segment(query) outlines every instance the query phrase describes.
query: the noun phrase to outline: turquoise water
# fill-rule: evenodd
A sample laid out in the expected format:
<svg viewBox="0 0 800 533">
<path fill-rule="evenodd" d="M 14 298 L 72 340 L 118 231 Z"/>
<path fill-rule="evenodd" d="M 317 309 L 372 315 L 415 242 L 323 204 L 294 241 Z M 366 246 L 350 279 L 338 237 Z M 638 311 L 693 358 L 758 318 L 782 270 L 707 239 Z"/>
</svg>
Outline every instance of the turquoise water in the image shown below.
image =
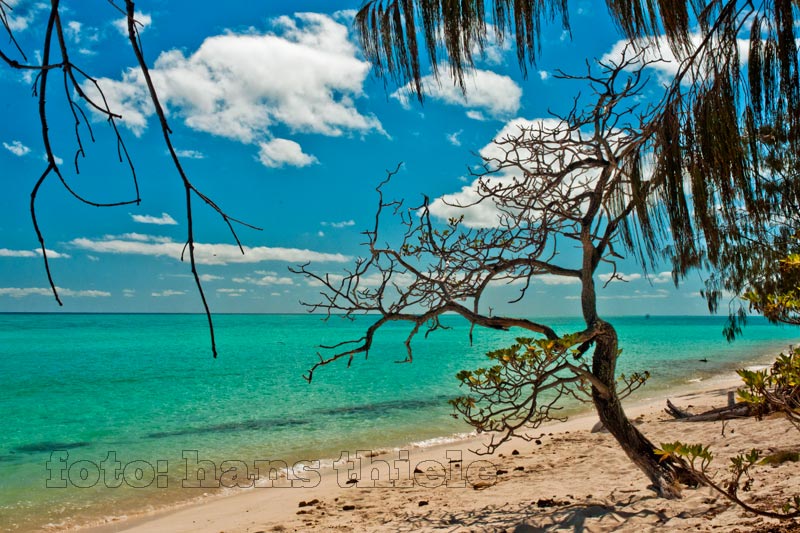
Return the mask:
<svg viewBox="0 0 800 533">
<path fill-rule="evenodd" d="M 391 324 L 380 333 L 368 360 L 357 356 L 349 370 L 343 362 L 318 369 L 310 386 L 301 377 L 316 360 L 317 346 L 360 337 L 371 320 L 364 316 L 353 322 L 336 318 L 326 322 L 309 315 L 219 315 L 216 321 L 220 357 L 214 361 L 208 348 L 204 315 L 0 315 L 0 530 L 22 531 L 46 525 L 58 527 L 84 523 L 104 516 L 119 515 L 199 496 L 197 489 L 180 489 L 184 450 L 198 450 L 199 459 L 252 461 L 258 459 L 294 461 L 338 457 L 338 451 L 397 446 L 466 431 L 470 428 L 452 417 L 446 400 L 460 393 L 454 375 L 459 370 L 484 365 L 484 353 L 512 340 L 518 333 L 478 330 L 470 347 L 467 324 L 458 317 L 445 317 L 444 322 L 453 328 L 416 340 L 414 364 L 394 364 L 405 357 L 403 342 L 409 331 L 408 324 Z M 619 366 L 622 372 L 648 369 L 655 375 L 642 393 L 648 396 L 668 387 L 762 361 L 800 337 L 798 329 L 774 327 L 759 319 L 751 320 L 741 339 L 729 345 L 721 336 L 721 317 L 625 317 L 611 320 L 618 330 L 623 351 Z M 93 484 L 92 466 L 108 458 L 110 451 L 122 465 L 133 464 L 123 475 L 126 482 L 140 470 L 141 484 L 154 481 L 148 488 L 107 488 L 103 479 L 88 489 L 74 486 Z M 562 318 L 545 321 L 563 333 L 580 328 L 580 321 Z M 52 484 L 64 477 L 67 488 L 48 488 L 48 460 L 56 464 L 60 457 L 69 470 L 52 467 Z M 51 456 L 56 449 L 67 454 Z"/>
</svg>

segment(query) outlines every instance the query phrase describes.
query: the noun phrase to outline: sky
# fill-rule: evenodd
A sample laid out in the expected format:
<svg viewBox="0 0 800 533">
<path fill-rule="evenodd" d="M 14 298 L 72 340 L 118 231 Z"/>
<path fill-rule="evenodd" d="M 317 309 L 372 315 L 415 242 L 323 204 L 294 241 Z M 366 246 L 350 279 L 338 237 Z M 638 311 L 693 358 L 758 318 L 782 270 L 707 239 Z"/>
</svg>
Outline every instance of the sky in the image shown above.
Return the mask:
<svg viewBox="0 0 800 533">
<path fill-rule="evenodd" d="M 555 23 L 544 28 L 541 56 L 523 77 L 510 43 L 491 43 L 468 78 L 466 95 L 445 75 L 438 81 L 426 79 L 427 94 L 423 106 L 402 87 L 377 77 L 360 51 L 352 31 L 352 17 L 360 2 L 299 1 L 289 2 L 141 1 L 137 3 L 144 53 L 169 119 L 171 137 L 191 181 L 231 216 L 263 229 L 236 228 L 247 254 L 241 255 L 224 221 L 211 209 L 196 201 L 194 221 L 199 270 L 213 313 L 277 313 L 306 311 L 300 302 L 317 302 L 319 287 L 288 271 L 290 267 L 310 261 L 317 272 L 341 273 L 366 253 L 362 232 L 372 225 L 377 199 L 375 188 L 389 168 L 404 164 L 387 191 L 415 206 L 425 194 L 433 199 L 468 193 L 475 182 L 469 173 L 498 134 L 520 122 L 549 118 L 549 111 L 566 112 L 580 86 L 554 77 L 558 70 L 581 75 L 589 62 L 620 52 L 623 44 L 601 1 L 570 1 L 571 35 Z M 0 197 L 0 312 L 203 312 L 188 263 L 179 261 L 187 230 L 183 186 L 171 162 L 125 34 L 122 17 L 107 1 L 62 2 L 62 19 L 73 62 L 97 81 L 113 110 L 123 116 L 118 125 L 138 178 L 142 204 L 107 208 L 90 207 L 75 200 L 56 179 L 49 178 L 39 191 L 36 208 L 51 260 L 51 272 L 65 304 L 60 308 L 50 292 L 29 211 L 31 191 L 46 165 L 32 75 L 0 66 L 3 122 L 0 126 L 0 174 L 5 192 Z M 129 167 L 119 160 L 112 128 L 102 117 L 86 109 L 96 142 L 91 142 L 85 125 L 80 130 L 87 157 L 73 163 L 77 147 L 74 120 L 66 106 L 60 73 L 54 72 L 47 104 L 54 149 L 67 182 L 78 193 L 101 203 L 135 198 Z M 626 279 L 599 290 L 600 312 L 609 315 L 707 314 L 699 273 L 675 289 L 666 264 L 646 277 L 633 260 L 622 260 L 617 267 Z M 578 316 L 579 286 L 551 276 L 535 281 L 524 301 L 510 305 L 520 287 L 497 287 L 484 300 L 495 312 L 531 316 Z M 40 58 L 48 8 L 37 1 L 15 0 L 8 20 L 29 59 Z M 653 80 L 669 75 L 675 64 L 667 62 L 653 68 Z M 20 58 L 4 36 L 0 48 L 12 57 Z M 86 94 L 97 95 L 90 81 L 82 80 Z"/>
</svg>

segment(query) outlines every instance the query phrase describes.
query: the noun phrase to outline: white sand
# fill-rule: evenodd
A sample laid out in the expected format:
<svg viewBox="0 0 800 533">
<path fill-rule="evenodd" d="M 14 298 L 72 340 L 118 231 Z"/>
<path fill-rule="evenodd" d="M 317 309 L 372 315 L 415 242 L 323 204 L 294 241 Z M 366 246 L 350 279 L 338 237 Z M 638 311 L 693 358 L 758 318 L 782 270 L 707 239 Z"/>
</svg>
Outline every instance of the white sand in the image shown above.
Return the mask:
<svg viewBox="0 0 800 533">
<path fill-rule="evenodd" d="M 776 522 L 749 515 L 706 488 L 685 489 L 681 500 L 661 500 L 648 487 L 648 479 L 631 464 L 608 432 L 590 433 L 597 417 L 585 416 L 532 432 L 540 443 L 517 440 L 507 444 L 494 456 L 476 456 L 468 450 L 480 447 L 480 438 L 435 447 L 407 449 L 409 462 L 422 470 L 411 487 L 384 487 L 366 488 L 345 484 L 347 474 L 328 471 L 314 488 L 254 488 L 226 497 L 215 497 L 177 509 L 129 519 L 86 530 L 95 533 L 119 532 L 198 532 L 213 533 L 285 531 L 506 531 L 523 532 L 564 530 L 575 531 L 745 531 Z M 654 443 L 678 440 L 711 444 L 720 480 L 727 475 L 728 456 L 755 448 L 766 451 L 800 449 L 800 432 L 780 417 L 761 421 L 750 419 L 730 421 L 724 425 L 720 422 L 691 423 L 673 420 L 662 411 L 667 396 L 661 396 L 625 406 L 629 416 Z M 743 496 L 760 506 L 776 508 L 792 494 L 800 493 L 800 463 L 787 462 L 777 466 L 758 466 L 752 491 Z M 669 396 L 676 405 L 696 411 L 725 405 L 728 391 L 736 388 L 737 376 L 697 384 Z M 375 457 L 401 467 L 397 450 Z M 451 459 L 460 455 L 469 483 Z M 405 475 L 401 469 L 399 476 L 407 485 L 414 474 Z M 300 507 L 300 503 L 317 499 L 315 504 Z M 449 471 L 450 487 L 445 481 L 444 470 Z M 384 480 L 389 475 L 384 470 L 379 477 Z"/>
</svg>

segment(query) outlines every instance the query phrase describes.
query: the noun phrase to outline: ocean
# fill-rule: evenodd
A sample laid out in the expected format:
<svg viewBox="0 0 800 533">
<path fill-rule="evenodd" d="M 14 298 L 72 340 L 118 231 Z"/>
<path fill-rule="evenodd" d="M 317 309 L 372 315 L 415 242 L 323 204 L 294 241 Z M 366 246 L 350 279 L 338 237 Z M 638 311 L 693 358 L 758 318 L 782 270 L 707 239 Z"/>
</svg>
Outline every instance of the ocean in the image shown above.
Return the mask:
<svg viewBox="0 0 800 533">
<path fill-rule="evenodd" d="M 403 342 L 410 331 L 409 324 L 391 324 L 379 333 L 368 359 L 357 355 L 349 369 L 343 360 L 317 370 L 311 385 L 301 377 L 317 360 L 318 345 L 359 338 L 374 318 L 362 316 L 353 321 L 335 317 L 326 322 L 314 315 L 215 315 L 220 357 L 211 358 L 205 315 L 41 314 L 0 314 L 0 531 L 65 528 L 129 515 L 199 497 L 209 489 L 181 488 L 187 457 L 214 462 L 268 460 L 293 464 L 300 460 L 329 462 L 343 450 L 382 449 L 436 443 L 471 429 L 453 416 L 447 400 L 462 393 L 454 376 L 460 370 L 486 366 L 485 352 L 511 343 L 525 333 L 477 329 L 470 345 L 467 322 L 456 316 L 443 317 L 447 329 L 415 339 L 413 364 L 395 364 L 406 356 Z M 741 338 L 730 344 L 722 338 L 722 317 L 621 317 L 608 319 L 618 330 L 622 350 L 619 371 L 649 370 L 653 377 L 637 396 L 656 397 L 665 390 L 753 364 L 762 364 L 800 337 L 800 330 L 770 325 L 761 318 L 751 318 Z M 536 319 L 554 326 L 559 333 L 579 330 L 581 323 L 575 318 Z"/>
</svg>

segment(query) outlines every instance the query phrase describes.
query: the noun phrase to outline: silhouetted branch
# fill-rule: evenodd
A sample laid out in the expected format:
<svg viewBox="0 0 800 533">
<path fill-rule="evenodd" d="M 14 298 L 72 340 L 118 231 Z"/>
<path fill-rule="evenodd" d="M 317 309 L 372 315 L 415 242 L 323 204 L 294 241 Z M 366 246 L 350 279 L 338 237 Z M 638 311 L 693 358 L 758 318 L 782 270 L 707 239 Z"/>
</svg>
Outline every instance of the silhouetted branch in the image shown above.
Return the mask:
<svg viewBox="0 0 800 533">
<path fill-rule="evenodd" d="M 63 305 L 51 272 L 44 236 L 38 221 L 36 201 L 42 185 L 54 174 L 65 190 L 81 203 L 97 207 L 112 207 L 141 203 L 138 179 L 133 161 L 118 127 L 117 120 L 123 118 L 111 108 L 102 87 L 94 77 L 72 62 L 68 43 L 65 37 L 60 16 L 60 0 L 51 0 L 49 14 L 43 40 L 41 65 L 28 64 L 26 56 L 15 38 L 8 19 L 9 4 L 0 0 L 0 21 L 23 60 L 21 63 L 0 49 L 0 59 L 13 69 L 36 72 L 32 92 L 38 100 L 38 109 L 43 144 L 47 165 L 31 191 L 30 214 L 40 246 L 49 284 L 58 304 Z M 134 199 L 110 202 L 101 202 L 89 199 L 74 189 L 62 173 L 59 160 L 53 152 L 46 101 L 52 91 L 50 87 L 50 74 L 53 69 L 61 69 L 63 77 L 63 91 L 73 123 L 76 148 L 73 160 L 76 174 L 80 172 L 79 159 L 87 157 L 81 127 L 85 127 L 91 142 L 96 142 L 95 134 L 81 103 L 85 104 L 104 117 L 109 125 L 116 143 L 117 157 L 120 163 L 125 162 L 129 168 L 135 195 Z M 237 224 L 253 229 L 261 229 L 228 215 L 210 198 L 196 189 L 188 179 L 170 139 L 170 130 L 148 67 L 143 57 L 141 41 L 134 16 L 134 2 L 126 1 L 124 10 L 109 0 L 109 4 L 126 16 L 129 40 L 163 131 L 165 143 L 184 186 L 187 215 L 187 243 L 192 273 L 208 320 L 213 354 L 217 355 L 212 317 L 196 267 L 194 248 L 195 240 L 191 197 L 196 196 L 220 215 L 230 231 L 240 251 L 245 252 L 233 224 Z M 93 89 L 94 94 L 88 95 L 81 82 Z M 60 62 L 51 58 L 60 54 Z"/>
</svg>

